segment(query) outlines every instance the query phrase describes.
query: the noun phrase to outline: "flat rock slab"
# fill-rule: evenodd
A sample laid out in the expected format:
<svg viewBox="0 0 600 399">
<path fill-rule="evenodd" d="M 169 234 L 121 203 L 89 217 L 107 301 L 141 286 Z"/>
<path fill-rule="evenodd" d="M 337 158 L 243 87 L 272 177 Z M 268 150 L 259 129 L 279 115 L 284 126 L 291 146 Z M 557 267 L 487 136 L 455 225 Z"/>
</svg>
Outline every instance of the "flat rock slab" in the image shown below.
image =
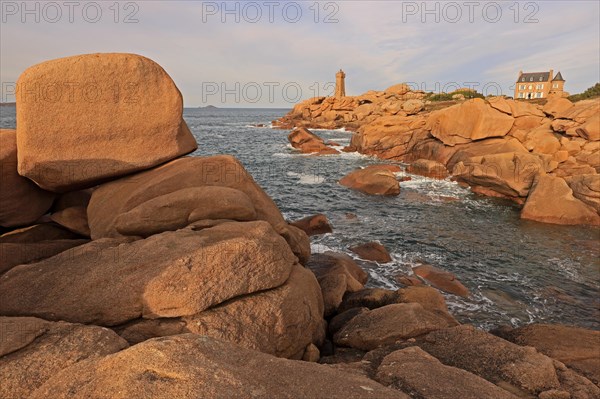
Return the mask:
<svg viewBox="0 0 600 399">
<path fill-rule="evenodd" d="M 334 337 L 334 342 L 339 345 L 365 350 L 371 350 L 380 346 L 392 344 L 399 340 L 416 337 L 448 326 L 448 321 L 443 317 L 432 312 L 427 311 L 419 303 L 403 303 L 389 305 L 361 313 L 354 317 L 337 332 Z"/>
<path fill-rule="evenodd" d="M 231 222 L 198 231 L 191 229 L 168 232 L 135 242 L 111 239 L 98 240 L 79 247 L 65 256 L 59 255 L 40 262 L 15 268 L 0 277 L 0 314 L 36 316 L 52 320 L 61 320 L 112 326 L 142 317 L 149 318 L 191 316 L 234 297 L 280 286 L 286 281 L 296 260 L 284 239 L 276 233 L 268 223 L 259 221 L 243 223 Z"/>
</svg>

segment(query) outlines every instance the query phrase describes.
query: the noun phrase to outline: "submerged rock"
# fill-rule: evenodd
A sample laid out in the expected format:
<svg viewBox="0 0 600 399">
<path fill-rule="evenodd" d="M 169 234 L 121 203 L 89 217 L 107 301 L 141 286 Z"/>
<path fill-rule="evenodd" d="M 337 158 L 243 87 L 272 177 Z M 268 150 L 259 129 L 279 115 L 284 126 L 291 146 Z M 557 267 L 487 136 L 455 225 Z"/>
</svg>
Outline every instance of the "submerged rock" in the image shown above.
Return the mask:
<svg viewBox="0 0 600 399">
<path fill-rule="evenodd" d="M 451 273 L 430 265 L 421 265 L 413 268 L 413 272 L 418 276 L 431 283 L 435 287 L 449 293 L 464 297 L 468 297 L 470 294 L 469 290 Z"/>
</svg>

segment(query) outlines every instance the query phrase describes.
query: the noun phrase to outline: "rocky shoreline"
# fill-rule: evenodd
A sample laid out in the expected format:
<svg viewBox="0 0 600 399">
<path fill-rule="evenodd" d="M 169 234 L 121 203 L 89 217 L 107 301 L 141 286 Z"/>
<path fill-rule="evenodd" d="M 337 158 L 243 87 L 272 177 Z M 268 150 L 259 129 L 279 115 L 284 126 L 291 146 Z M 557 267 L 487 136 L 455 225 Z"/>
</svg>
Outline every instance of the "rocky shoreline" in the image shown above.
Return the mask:
<svg viewBox="0 0 600 399">
<path fill-rule="evenodd" d="M 49 61 L 25 70 L 18 85 L 36 87 L 93 76 L 109 86 L 134 84 L 133 102 L 117 101 L 111 95 L 91 104 L 83 94 L 64 101 L 48 102 L 17 93 L 17 130 L 1 130 L 2 189 L 0 193 L 0 336 L 0 397 L 13 398 L 399 398 L 557 398 L 588 399 L 600 397 L 600 332 L 575 327 L 539 324 L 514 329 L 506 327 L 489 332 L 459 323 L 449 312 L 440 290 L 468 297 L 469 291 L 451 274 L 426 264 L 414 267 L 415 276 L 397 276 L 401 289 L 364 288 L 369 276 L 350 256 L 336 252 L 311 253 L 310 237 L 333 231 L 324 214 L 289 222 L 239 161 L 230 156 L 190 157 L 197 145 L 182 117 L 182 96 L 168 74 L 152 60 L 132 54 L 94 54 Z M 369 193 L 394 196 L 400 188 L 396 178 L 397 166 L 388 165 L 355 171 L 343 184 Z M 398 107 L 415 126 L 403 139 L 411 149 L 438 140 L 416 131 L 427 126 L 415 96 Z M 311 153 L 334 154 L 330 144 L 301 128 L 291 133 L 290 140 Z M 392 259 L 381 243 L 369 242 L 349 248 L 364 261 L 386 263 Z M 442 179 L 448 171 L 419 157 L 412 170 Z M 530 184 L 545 187 L 544 179 L 561 179 L 574 194 L 576 183 L 545 170 L 544 157 L 538 156 L 543 173 Z M 481 155 L 464 156 L 478 141 L 456 144 L 464 152 L 455 163 L 465 165 Z M 385 150 L 398 155 L 386 159 L 404 160 L 396 141 Z M 523 210 L 530 208 L 540 189 L 531 189 Z M 373 119 L 366 126 L 394 127 Z"/>
<path fill-rule="evenodd" d="M 317 97 L 299 103 L 287 115 L 273 123 L 274 128 L 291 129 L 290 142 L 302 152 L 323 155 L 331 155 L 339 152 L 311 133 L 308 128 L 331 129 L 343 128 L 354 133 L 350 144 L 342 151 L 357 152 L 390 161 L 408 163 L 412 173 L 439 178 L 450 177 L 478 194 L 509 199 L 522 207 L 521 218 L 548 223 L 570 225 L 600 226 L 600 98 L 575 102 L 561 97 L 549 98 L 543 105 L 499 97 L 478 98 L 441 102 L 427 101 L 425 93 L 412 91 L 406 84 L 399 84 L 382 91 L 371 91 L 356 97 Z"/>
</svg>

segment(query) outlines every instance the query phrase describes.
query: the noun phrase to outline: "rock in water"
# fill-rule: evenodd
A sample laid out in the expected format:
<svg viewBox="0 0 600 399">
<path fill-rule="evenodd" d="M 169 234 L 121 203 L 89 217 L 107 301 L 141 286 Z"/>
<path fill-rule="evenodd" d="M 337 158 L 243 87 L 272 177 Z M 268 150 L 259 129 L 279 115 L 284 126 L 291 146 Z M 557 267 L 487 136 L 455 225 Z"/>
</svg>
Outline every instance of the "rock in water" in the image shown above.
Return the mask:
<svg viewBox="0 0 600 399">
<path fill-rule="evenodd" d="M 16 130 L 0 129 L 0 226 L 5 227 L 11 227 L 28 225 L 34 222 L 49 210 L 55 197 L 52 193 L 42 190 L 30 180 L 21 176 L 17 172 L 17 157 Z"/>
<path fill-rule="evenodd" d="M 370 242 L 350 247 L 349 250 L 356 254 L 363 259 L 377 262 L 382 263 L 387 263 L 393 261 L 389 253 L 385 247 L 381 244 L 377 242 Z"/>
<path fill-rule="evenodd" d="M 303 218 L 292 222 L 290 224 L 304 231 L 309 237 L 311 236 L 329 233 L 333 231 L 328 219 L 325 215 L 321 214 L 316 214 L 318 215 L 308 216 Z"/>
<path fill-rule="evenodd" d="M 413 272 L 418 276 L 426 280 L 437 288 L 449 293 L 464 297 L 468 297 L 470 294 L 468 289 L 451 273 L 427 264 L 413 267 Z"/>
<path fill-rule="evenodd" d="M 49 61 L 30 67 L 20 77 L 17 84 L 17 137 L 19 174 L 29 178 L 46 190 L 61 192 L 92 186 L 103 180 L 150 168 L 195 150 L 196 142 L 182 117 L 183 103 L 181 94 L 168 74 L 155 62 L 139 55 L 110 53 L 82 55 Z"/>
<path fill-rule="evenodd" d="M 344 177 L 338 182 L 342 185 L 362 192 L 366 194 L 391 196 L 400 194 L 400 186 L 394 174 L 391 171 L 378 168 L 365 167 L 367 168 L 355 170 Z"/>
<path fill-rule="evenodd" d="M 76 398 L 116 399 L 143 398 L 169 399 L 214 398 L 252 398 L 261 399 L 284 398 L 320 398 L 345 399 L 370 397 L 374 398 L 409 399 L 404 393 L 383 386 L 363 376 L 343 372 L 324 365 L 275 358 L 268 355 L 238 347 L 230 343 L 207 337 L 187 334 L 150 340 L 113 355 L 66 369 L 42 386 L 32 395 L 30 399 L 53 398 L 57 399 Z"/>
</svg>

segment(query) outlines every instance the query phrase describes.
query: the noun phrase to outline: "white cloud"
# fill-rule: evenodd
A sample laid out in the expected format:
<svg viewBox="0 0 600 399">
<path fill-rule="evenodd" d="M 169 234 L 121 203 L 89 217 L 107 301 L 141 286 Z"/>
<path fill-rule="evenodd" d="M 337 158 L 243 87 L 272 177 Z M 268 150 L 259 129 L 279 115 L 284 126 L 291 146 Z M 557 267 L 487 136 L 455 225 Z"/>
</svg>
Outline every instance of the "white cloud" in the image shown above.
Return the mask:
<svg viewBox="0 0 600 399">
<path fill-rule="evenodd" d="M 316 81 L 322 92 L 324 84 L 334 80 L 334 74 L 340 66 L 347 71 L 347 87 L 350 94 L 359 94 L 370 89 L 381 89 L 401 81 L 420 82 L 430 89 L 435 89 L 435 82 L 497 82 L 508 92 L 519 70 L 560 70 L 567 81 L 566 90 L 578 93 L 600 80 L 600 6 L 598 2 L 579 2 L 567 1 L 537 2 L 536 23 L 522 23 L 526 14 L 525 3 L 519 3 L 519 23 L 514 22 L 514 2 L 502 2 L 502 18 L 496 23 L 487 22 L 494 15 L 481 13 L 488 2 L 482 2 L 475 10 L 473 23 L 468 21 L 468 9 L 461 5 L 462 16 L 457 23 L 435 22 L 433 14 L 406 15 L 413 6 L 420 8 L 423 2 L 382 1 L 376 2 L 338 1 L 337 23 L 322 23 L 324 17 L 332 8 L 324 10 L 326 2 L 319 3 L 321 24 L 314 22 L 314 2 L 296 3 L 302 5 L 303 17 L 298 23 L 287 23 L 281 12 L 284 2 L 276 10 L 274 23 L 268 23 L 265 6 L 260 23 L 234 22 L 232 15 L 227 15 L 229 22 L 221 23 L 219 15 L 203 15 L 203 11 L 211 2 L 139 2 L 138 24 L 114 23 L 112 11 L 106 8 L 114 2 L 103 2 L 103 19 L 94 25 L 79 17 L 74 24 L 62 20 L 57 23 L 21 23 L 17 16 L 8 16 L 0 31 L 0 80 L 12 83 L 25 68 L 41 61 L 80 53 L 103 52 L 130 52 L 143 54 L 159 62 L 175 80 L 182 92 L 188 106 L 201 105 L 203 82 L 225 82 L 230 89 L 235 84 L 278 82 L 281 86 L 295 81 L 303 88 L 302 97 L 312 96 Z M 231 95 L 227 97 L 229 106 L 291 106 L 277 88 L 275 103 L 269 102 L 266 87 L 260 103 L 235 104 Z M 206 101 L 220 105 L 220 96 L 213 96 Z M 443 10 L 449 3 L 439 2 L 438 9 Z M 427 2 L 428 9 L 435 7 L 436 2 Z M 125 10 L 121 9 L 119 19 L 124 18 Z"/>
</svg>

